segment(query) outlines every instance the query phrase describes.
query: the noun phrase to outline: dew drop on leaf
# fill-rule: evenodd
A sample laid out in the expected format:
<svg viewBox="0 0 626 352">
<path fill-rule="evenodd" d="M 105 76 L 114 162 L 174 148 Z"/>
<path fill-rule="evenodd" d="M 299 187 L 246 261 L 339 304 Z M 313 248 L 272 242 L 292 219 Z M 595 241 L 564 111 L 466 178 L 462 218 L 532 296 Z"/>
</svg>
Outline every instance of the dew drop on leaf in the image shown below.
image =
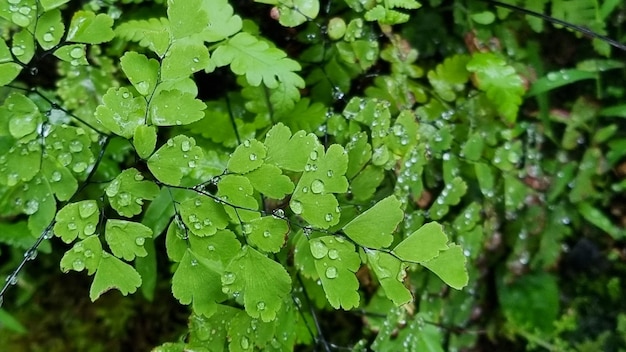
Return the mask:
<svg viewBox="0 0 626 352">
<path fill-rule="evenodd" d="M 257 308 L 260 312 L 261 311 L 265 310 L 266 306 L 266 305 L 264 301 L 259 301 L 257 304 Z"/>
<path fill-rule="evenodd" d="M 181 143 L 181 149 L 183 152 L 187 152 L 191 149 L 191 145 L 189 141 L 187 140 L 183 140 Z"/>
<path fill-rule="evenodd" d="M 17 277 L 14 275 L 12 274 L 8 276 L 7 277 L 5 280 L 10 285 L 16 285 L 17 283 Z"/>
<path fill-rule="evenodd" d="M 97 227 L 92 224 L 89 224 L 84 227 L 84 234 L 87 236 L 89 236 L 95 233 L 96 228 Z"/>
<path fill-rule="evenodd" d="M 94 255 L 92 251 L 88 249 L 89 250 L 85 250 L 84 255 L 87 258 L 92 258 Z"/>
<path fill-rule="evenodd" d="M 329 251 L 327 247 L 323 242 L 319 241 L 311 241 L 310 246 L 311 252 L 314 258 L 318 259 L 322 259 L 323 258 L 327 255 Z"/>
<path fill-rule="evenodd" d="M 58 156 L 58 160 L 63 166 L 67 166 L 71 163 L 72 159 L 72 158 L 71 154 L 67 153 L 63 153 Z"/>
<path fill-rule="evenodd" d="M 76 271 L 81 271 L 85 268 L 85 264 L 83 260 L 79 259 L 75 259 L 72 264 L 72 268 Z"/>
<path fill-rule="evenodd" d="M 83 219 L 88 217 L 92 215 L 96 212 L 97 208 L 96 204 L 92 202 L 83 202 L 85 203 L 81 203 L 78 210 L 79 210 L 79 214 Z"/>
<path fill-rule="evenodd" d="M 325 274 L 327 278 L 332 279 L 336 278 L 338 274 L 337 272 L 337 268 L 332 266 L 327 268 Z"/>
<path fill-rule="evenodd" d="M 312 151 L 309 156 L 310 159 L 314 161 L 317 160 L 318 156 L 318 155 L 317 151 Z"/>
<path fill-rule="evenodd" d="M 240 344 L 242 349 L 248 349 L 250 346 L 249 339 L 245 336 L 241 338 Z"/>
<path fill-rule="evenodd" d="M 328 253 L 328 257 L 333 260 L 337 259 L 339 256 L 339 252 L 335 249 L 330 249 Z"/>
<path fill-rule="evenodd" d="M 141 237 L 137 237 L 135 240 L 135 244 L 138 246 L 143 246 L 145 242 L 145 238 Z"/>
<path fill-rule="evenodd" d="M 333 214 L 329 213 L 328 212 L 325 216 L 325 220 L 328 222 L 331 222 L 332 221 L 334 217 Z"/>
<path fill-rule="evenodd" d="M 272 235 L 271 234 L 269 230 L 265 230 L 263 233 L 263 237 L 268 238 Z"/>
<path fill-rule="evenodd" d="M 77 59 L 81 58 L 83 55 L 83 49 L 79 47 L 78 47 L 71 49 L 71 50 L 69 54 L 71 58 Z"/>
<path fill-rule="evenodd" d="M 255 161 L 257 158 L 256 154 L 252 153 L 249 155 L 249 159 L 252 161 Z"/>
<path fill-rule="evenodd" d="M 50 42 L 54 40 L 54 38 L 53 34 L 52 34 L 48 32 L 43 35 L 43 40 L 46 42 Z"/>
<path fill-rule="evenodd" d="M 32 199 L 32 200 L 27 201 L 24 208 L 24 213 L 28 215 L 31 215 L 38 211 L 39 207 L 39 202 L 36 200 Z"/>
<path fill-rule="evenodd" d="M 62 174 L 58 171 L 54 171 L 51 175 L 51 181 L 56 182 L 57 182 L 61 181 L 62 177 Z"/>
<path fill-rule="evenodd" d="M 77 227 L 76 223 L 72 222 L 70 222 L 67 224 L 67 228 L 72 231 L 77 229 Z"/>
<path fill-rule="evenodd" d="M 290 203 L 290 207 L 294 213 L 298 215 L 302 213 L 303 209 L 302 203 L 301 202 L 296 200 L 292 200 Z"/>
<path fill-rule="evenodd" d="M 234 273 L 230 272 L 226 272 L 224 275 L 222 280 L 224 285 L 229 285 L 235 282 L 236 276 Z"/>
<path fill-rule="evenodd" d="M 316 179 L 312 181 L 311 186 L 311 191 L 314 193 L 318 194 L 324 192 L 325 187 L 324 182 L 318 179 Z"/>
<path fill-rule="evenodd" d="M 14 173 L 10 173 L 7 177 L 7 185 L 11 187 L 11 186 L 15 186 L 18 182 L 19 180 L 19 176 L 18 174 L 13 172 Z"/>
</svg>

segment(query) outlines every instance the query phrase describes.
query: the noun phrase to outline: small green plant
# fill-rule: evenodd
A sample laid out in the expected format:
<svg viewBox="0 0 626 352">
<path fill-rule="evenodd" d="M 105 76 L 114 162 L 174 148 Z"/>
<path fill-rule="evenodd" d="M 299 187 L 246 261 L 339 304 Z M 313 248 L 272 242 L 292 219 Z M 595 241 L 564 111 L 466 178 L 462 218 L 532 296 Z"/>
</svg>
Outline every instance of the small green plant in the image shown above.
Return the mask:
<svg viewBox="0 0 626 352">
<path fill-rule="evenodd" d="M 188 310 L 188 323 L 178 342 L 161 337 L 152 343 L 156 351 L 214 350 L 223 351 L 318 349 L 329 351 L 340 345 L 358 351 L 429 351 L 460 350 L 522 337 L 526 349 L 579 350 L 585 346 L 621 346 L 626 342 L 603 330 L 578 340 L 569 335 L 580 330 L 586 293 L 577 300 L 562 301 L 576 290 L 562 286 L 571 266 L 578 232 L 618 246 L 625 232 L 610 214 L 624 182 L 609 173 L 622 167 L 624 137 L 614 116 L 625 116 L 621 83 L 602 72 L 624 70 L 624 63 L 610 58 L 609 20 L 625 8 L 617 1 L 539 1 L 528 7 L 576 25 L 588 25 L 599 34 L 573 68 L 553 68 L 541 55 L 542 34 L 518 37 L 522 31 L 568 33 L 507 11 L 522 3 L 457 1 L 445 8 L 440 1 L 388 0 L 258 0 L 253 4 L 238 0 L 130 1 L 9 0 L 0 6 L 0 243 L 8 280 L 0 292 L 6 308 L 19 302 L 8 294 L 12 285 L 37 281 L 29 267 L 39 251 L 59 255 L 55 263 L 64 273 L 83 272 L 90 276 L 89 299 L 96 302 L 113 296 L 112 289 L 148 302 L 159 300 L 164 289 Z M 591 280 L 585 292 L 609 286 L 602 295 L 614 303 L 622 284 L 616 275 L 610 286 Z M 322 315 L 361 317 L 359 324 L 334 327 Z M 580 84 L 585 94 L 552 102 L 550 97 Z M 23 326 L 1 309 L 0 323 L 18 332 Z M 133 313 L 121 306 L 119 323 L 106 314 L 106 325 L 114 329 Z M 624 331 L 620 310 L 607 318 Z M 615 271 L 622 270 L 615 255 L 607 260 Z M 99 349 L 85 344 L 75 337 L 76 349 Z M 474 331 L 480 326 L 490 332 L 489 339 Z"/>
</svg>

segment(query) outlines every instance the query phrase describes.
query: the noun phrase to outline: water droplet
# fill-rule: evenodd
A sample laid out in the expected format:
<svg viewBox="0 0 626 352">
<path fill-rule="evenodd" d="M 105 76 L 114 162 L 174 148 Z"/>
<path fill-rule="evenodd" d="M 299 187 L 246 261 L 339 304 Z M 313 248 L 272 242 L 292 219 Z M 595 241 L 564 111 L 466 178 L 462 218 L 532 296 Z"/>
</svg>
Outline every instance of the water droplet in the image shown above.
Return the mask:
<svg viewBox="0 0 626 352">
<path fill-rule="evenodd" d="M 192 160 L 191 159 L 188 163 L 188 166 L 191 168 L 195 168 L 197 165 L 196 161 Z"/>
<path fill-rule="evenodd" d="M 322 242 L 319 240 L 312 240 L 310 243 L 310 249 L 312 254 L 314 258 L 318 259 L 322 259 L 323 258 L 327 255 L 329 251 L 327 246 Z"/>
<path fill-rule="evenodd" d="M 253 153 L 252 152 L 249 156 L 249 158 L 251 161 L 255 161 L 257 159 L 257 155 Z"/>
<path fill-rule="evenodd" d="M 303 207 L 301 202 L 296 200 L 291 200 L 290 205 L 291 210 L 297 215 L 301 214 L 303 210 Z"/>
<path fill-rule="evenodd" d="M 181 150 L 184 152 L 188 152 L 191 148 L 191 143 L 187 140 L 185 140 L 181 142 Z"/>
<path fill-rule="evenodd" d="M 327 268 L 325 274 L 327 278 L 332 279 L 336 278 L 338 275 L 337 268 L 332 266 Z"/>
<path fill-rule="evenodd" d="M 328 175 L 326 176 L 330 178 L 333 177 L 333 170 L 328 170 L 326 174 Z"/>
<path fill-rule="evenodd" d="M 34 260 L 37 256 L 38 253 L 36 249 L 33 249 L 29 250 L 24 253 L 24 258 L 25 256 L 26 260 Z"/>
<path fill-rule="evenodd" d="M 332 221 L 334 217 L 333 214 L 329 213 L 328 212 L 325 216 L 325 220 L 328 222 L 331 222 Z"/>
<path fill-rule="evenodd" d="M 248 148 L 249 146 L 250 148 L 251 144 L 249 140 L 245 140 L 243 143 L 244 147 Z"/>
<path fill-rule="evenodd" d="M 72 231 L 76 230 L 77 228 L 77 227 L 76 223 L 72 222 L 70 222 L 67 224 L 67 228 Z"/>
<path fill-rule="evenodd" d="M 72 49 L 71 49 L 69 54 L 71 58 L 78 59 L 84 56 L 84 52 L 82 47 L 76 47 Z"/>
<path fill-rule="evenodd" d="M 122 96 L 124 99 L 128 99 L 130 96 L 131 95 L 127 92 L 124 92 L 122 95 Z"/>
<path fill-rule="evenodd" d="M 87 224 L 84 228 L 84 234 L 87 236 L 93 235 L 95 233 L 96 227 L 94 224 Z"/>
<path fill-rule="evenodd" d="M 318 194 L 323 192 L 325 188 L 324 182 L 318 179 L 315 179 L 311 184 L 311 191 L 314 193 Z"/>
<path fill-rule="evenodd" d="M 122 193 L 118 195 L 118 205 L 122 207 L 125 207 L 131 204 L 131 196 L 129 193 L 125 192 Z"/>
<path fill-rule="evenodd" d="M 135 240 L 135 244 L 138 246 L 143 246 L 145 242 L 145 238 L 141 237 L 137 237 Z"/>
<path fill-rule="evenodd" d="M 81 271 L 85 268 L 85 264 L 83 260 L 79 259 L 75 259 L 72 264 L 72 268 L 76 271 Z"/>
<path fill-rule="evenodd" d="M 84 162 L 79 162 L 75 164 L 74 164 L 72 168 L 73 171 L 77 173 L 80 173 L 86 170 L 88 166 L 88 164 Z"/>
<path fill-rule="evenodd" d="M 67 166 L 71 163 L 72 159 L 72 155 L 69 153 L 63 153 L 59 155 L 57 159 L 63 166 Z"/>
<path fill-rule="evenodd" d="M 55 182 L 59 182 L 62 178 L 62 174 L 58 171 L 54 171 L 51 175 L 51 181 Z"/>
<path fill-rule="evenodd" d="M 257 308 L 260 312 L 261 311 L 265 310 L 266 306 L 266 305 L 264 301 L 259 301 L 257 304 Z"/>
<path fill-rule="evenodd" d="M 249 339 L 248 338 L 244 336 L 245 337 L 242 337 L 240 342 L 241 348 L 245 350 L 245 349 L 249 349 L 250 347 Z"/>
<path fill-rule="evenodd" d="M 12 274 L 8 276 L 7 277 L 5 280 L 9 285 L 16 285 L 17 283 L 17 276 L 14 275 L 16 274 Z"/>
<path fill-rule="evenodd" d="M 222 281 L 224 285 L 229 285 L 233 284 L 236 279 L 236 275 L 234 273 L 230 272 L 226 272 L 223 276 Z"/>
<path fill-rule="evenodd" d="M 84 202 L 79 205 L 79 214 L 83 219 L 87 218 L 95 213 L 97 209 L 97 205 L 92 201 L 86 201 L 88 202 Z"/>
<path fill-rule="evenodd" d="M 198 261 L 196 259 L 192 259 L 191 261 L 191 265 L 193 266 L 197 266 L 198 265 Z"/>
<path fill-rule="evenodd" d="M 242 225 L 242 230 L 244 234 L 248 234 L 252 232 L 252 226 L 249 224 L 247 223 Z"/>
<path fill-rule="evenodd" d="M 84 251 L 84 256 L 87 258 L 92 258 L 94 255 L 93 251 L 88 249 Z"/>
<path fill-rule="evenodd" d="M 339 254 L 337 250 L 335 249 L 330 249 L 328 252 L 328 257 L 333 260 L 337 259 L 339 256 Z"/>
<path fill-rule="evenodd" d="M 47 33 L 44 34 L 42 38 L 44 42 L 52 42 L 54 39 L 54 37 L 52 33 L 47 32 Z"/>
<path fill-rule="evenodd" d="M 20 0 L 8 0 L 8 3 L 13 5 L 17 5 L 22 1 Z"/>
<path fill-rule="evenodd" d="M 195 63 L 198 63 L 200 61 L 199 58 L 195 57 L 191 60 Z"/>
<path fill-rule="evenodd" d="M 12 22 L 22 27 L 27 27 L 30 23 L 30 18 L 21 13 L 17 12 L 16 12 L 12 14 L 11 19 Z M 22 48 L 22 53 L 18 55 L 18 54 L 13 53 L 17 56 L 23 55 L 24 52 Z"/>
<path fill-rule="evenodd" d="M 271 232 L 269 230 L 265 230 L 263 233 L 263 237 L 268 238 L 271 236 Z"/>
<path fill-rule="evenodd" d="M 7 185 L 10 186 L 14 186 L 19 182 L 20 178 L 18 174 L 14 172 L 12 173 L 10 173 L 7 177 Z"/>
<path fill-rule="evenodd" d="M 39 202 L 36 200 L 32 199 L 28 201 L 27 201 L 24 208 L 24 213 L 28 215 L 31 215 L 38 211 L 39 207 Z"/>
<path fill-rule="evenodd" d="M 136 88 L 139 93 L 143 95 L 147 94 L 149 91 L 149 83 L 144 81 L 140 81 L 142 82 L 138 82 Z"/>
<path fill-rule="evenodd" d="M 309 158 L 314 161 L 317 160 L 318 156 L 318 155 L 317 151 L 312 151 L 310 154 Z"/>
</svg>

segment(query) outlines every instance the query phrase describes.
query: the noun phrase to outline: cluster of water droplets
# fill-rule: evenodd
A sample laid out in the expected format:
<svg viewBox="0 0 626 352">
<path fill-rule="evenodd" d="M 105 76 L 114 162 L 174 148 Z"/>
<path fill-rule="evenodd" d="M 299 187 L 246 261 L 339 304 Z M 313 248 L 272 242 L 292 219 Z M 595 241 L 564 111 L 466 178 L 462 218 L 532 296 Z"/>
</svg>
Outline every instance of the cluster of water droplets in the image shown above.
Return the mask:
<svg viewBox="0 0 626 352">
<path fill-rule="evenodd" d="M 340 256 L 339 250 L 333 247 L 335 241 L 342 243 L 346 240 L 340 237 L 335 237 L 337 238 L 327 240 L 331 248 L 323 241 L 319 239 L 312 240 L 309 244 L 312 256 L 317 260 L 322 261 L 322 265 L 325 267 L 324 272 L 324 276 L 328 279 L 336 279 L 339 275 L 339 271 L 336 265 L 334 265 L 338 260 Z"/>
</svg>

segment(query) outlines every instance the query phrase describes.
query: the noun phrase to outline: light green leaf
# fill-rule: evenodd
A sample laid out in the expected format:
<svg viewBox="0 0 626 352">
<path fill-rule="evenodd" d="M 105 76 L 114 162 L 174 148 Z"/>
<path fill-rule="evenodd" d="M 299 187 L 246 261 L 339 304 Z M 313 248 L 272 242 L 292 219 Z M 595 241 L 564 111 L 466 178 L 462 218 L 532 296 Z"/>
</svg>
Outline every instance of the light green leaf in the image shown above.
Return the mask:
<svg viewBox="0 0 626 352">
<path fill-rule="evenodd" d="M 66 40 L 72 42 L 78 42 L 92 44 L 98 44 L 107 42 L 113 39 L 114 35 L 112 28 L 113 24 L 113 20 L 109 15 L 101 13 L 97 15 L 89 11 L 77 11 L 72 18 L 67 34 Z"/>
<path fill-rule="evenodd" d="M 70 199 L 78 189 L 78 185 L 77 181 L 69 170 L 61 165 L 58 161 L 54 160 L 48 155 L 43 157 L 41 171 L 46 179 L 51 190 L 59 201 L 66 201 Z"/>
<path fill-rule="evenodd" d="M 172 261 L 176 262 L 180 262 L 183 258 L 186 252 L 189 247 L 187 241 L 189 239 L 189 235 L 181 220 L 180 221 L 178 217 L 174 217 L 174 220 L 170 222 L 167 230 L 165 242 L 166 250 L 168 256 Z"/>
<path fill-rule="evenodd" d="M 143 159 L 147 158 L 152 154 L 155 149 L 157 138 L 157 132 L 156 127 L 152 126 L 144 125 L 139 125 L 135 130 L 133 138 L 133 143 L 138 155 Z"/>
<path fill-rule="evenodd" d="M 14 186 L 20 182 L 27 182 L 34 178 L 40 170 L 40 166 L 41 150 L 39 145 L 36 141 L 32 141 L 27 144 L 17 144 L 10 148 L 8 153 L 4 155 L 0 155 L 0 183 L 10 187 Z"/>
<path fill-rule="evenodd" d="M 67 168 L 80 178 L 86 175 L 91 166 L 95 163 L 95 159 L 91 150 L 91 139 L 83 128 L 64 125 L 59 125 L 53 127 L 45 139 L 46 153 L 58 161 L 63 166 Z M 58 179 L 58 175 L 53 174 L 51 180 Z"/>
<path fill-rule="evenodd" d="M 71 0 L 39 0 L 39 2 L 42 6 L 44 11 L 49 11 L 58 7 L 59 7 L 64 4 L 69 2 Z"/>
<path fill-rule="evenodd" d="M 208 14 L 203 5 L 204 0 L 186 0 L 184 1 L 168 0 L 168 7 L 167 12 L 171 25 L 171 29 L 174 39 L 181 38 L 202 32 L 208 23 Z M 193 13 L 193 17 L 189 15 Z"/>
<path fill-rule="evenodd" d="M 133 97 L 132 93 L 126 88 L 122 87 L 120 88 L 110 88 L 102 98 L 104 104 L 97 107 L 95 117 L 101 124 L 112 132 L 128 139 L 133 137 L 136 127 L 145 123 L 146 107 L 146 103 L 144 99 L 140 97 Z"/>
<path fill-rule="evenodd" d="M 560 87 L 583 80 L 593 79 L 597 78 L 597 73 L 584 70 L 574 69 L 563 69 L 547 73 L 546 76 L 540 78 L 535 81 L 529 90 L 527 96 L 530 97 L 545 93 Z"/>
<path fill-rule="evenodd" d="M 366 250 L 369 265 L 376 275 L 387 297 L 399 306 L 410 302 L 413 298 L 412 294 L 405 286 L 403 282 L 404 278 L 406 275 L 406 265 L 401 262 L 400 260 L 385 252 Z"/>
<path fill-rule="evenodd" d="M 449 210 L 449 206 L 458 204 L 460 202 L 461 198 L 467 191 L 467 184 L 460 177 L 456 177 L 450 181 L 452 182 L 446 184 L 446 185 L 435 201 L 431 206 L 429 210 L 430 218 L 437 221 L 447 214 Z"/>
<path fill-rule="evenodd" d="M 358 292 L 359 284 L 355 274 L 360 267 L 361 261 L 358 254 L 356 253 L 354 245 L 346 241 L 342 238 L 333 236 L 326 236 L 318 238 L 312 239 L 309 243 L 311 253 L 315 260 L 315 267 L 320 278 L 329 303 L 336 309 L 342 308 L 345 310 L 358 307 L 360 299 Z"/>
<path fill-rule="evenodd" d="M 219 204 L 214 200 L 205 196 L 196 196 L 185 200 L 180 204 L 179 209 L 182 220 L 190 231 L 197 236 L 213 236 L 218 230 L 225 229 L 229 223 L 229 219 L 224 209 L 223 205 Z"/>
<path fill-rule="evenodd" d="M 68 204 L 59 211 L 56 216 L 56 222 L 53 229 L 54 234 L 62 239 L 64 243 L 69 243 L 73 241 L 77 238 L 84 238 L 93 235 L 96 231 L 99 220 L 100 212 L 97 203 L 92 200 L 86 200 L 80 202 Z"/>
<path fill-rule="evenodd" d="M 133 260 L 136 256 L 143 257 L 147 255 L 144 245 L 146 239 L 152 237 L 152 230 L 143 224 L 122 220 L 110 219 L 106 221 L 105 238 L 108 245 L 114 255 L 127 261 Z"/>
<path fill-rule="evenodd" d="M 404 261 L 416 263 L 421 263 L 429 261 L 438 256 L 440 252 L 448 249 L 448 238 L 440 224 L 436 222 L 431 222 L 424 225 L 412 233 L 392 250 L 398 257 Z"/>
<path fill-rule="evenodd" d="M 20 30 L 20 31 L 13 35 L 12 45 L 11 52 L 21 63 L 26 64 L 30 62 L 33 57 L 35 53 L 36 48 L 35 44 L 35 40 L 30 31 L 25 29 Z M 36 11 L 31 11 L 31 15 L 35 15 Z"/>
<path fill-rule="evenodd" d="M 278 123 L 267 132 L 265 143 L 267 151 L 266 163 L 270 163 L 286 170 L 300 172 L 304 170 L 310 155 L 319 144 L 317 137 L 313 134 L 308 134 L 303 131 L 298 131 L 292 137 L 290 129 L 281 123 Z M 298 153 L 290 152 L 297 149 Z"/>
<path fill-rule="evenodd" d="M 163 57 L 170 44 L 170 38 L 171 36 L 169 22 L 166 18 L 151 18 L 147 20 L 132 20 L 121 24 L 115 29 L 117 36 L 127 40 L 139 42 L 140 46 L 148 48 L 156 53 L 159 57 Z"/>
<path fill-rule="evenodd" d="M 378 187 L 385 178 L 385 170 L 378 166 L 368 165 L 351 180 L 350 190 L 356 201 L 367 201 L 374 195 Z"/>
<path fill-rule="evenodd" d="M 283 266 L 263 255 L 251 247 L 245 246 L 242 250 L 240 255 L 229 264 L 222 278 L 223 292 L 231 294 L 238 292 L 243 295 L 244 305 L 247 313 L 254 318 L 260 318 L 266 322 L 274 320 L 283 300 L 291 292 L 291 278 Z"/>
<path fill-rule="evenodd" d="M 436 92 L 443 100 L 451 102 L 455 100 L 457 93 L 463 90 L 470 76 L 466 66 L 470 59 L 470 57 L 466 55 L 456 55 L 447 58 L 433 70 L 428 72 L 428 78 Z"/>
<path fill-rule="evenodd" d="M 205 6 L 210 6 L 210 11 L 208 11 L 208 25 L 201 34 L 201 37 L 208 42 L 215 42 L 223 40 L 233 35 L 242 29 L 242 20 L 240 16 L 233 14 L 234 12 L 232 7 L 227 0 L 204 0 Z"/>
<path fill-rule="evenodd" d="M 582 202 L 578 204 L 578 210 L 585 220 L 586 220 L 611 236 L 614 239 L 619 240 L 625 237 L 626 231 L 615 225 L 613 221 L 605 215 L 602 211 L 595 207 L 589 202 Z"/>
<path fill-rule="evenodd" d="M 295 214 L 300 216 L 313 226 L 326 229 L 339 223 L 340 217 L 340 212 L 339 205 L 334 195 L 330 194 L 315 194 L 308 192 L 306 193 L 301 193 L 296 199 L 292 198 L 289 204 L 291 209 Z"/>
<path fill-rule="evenodd" d="M 73 44 L 63 46 L 54 51 L 54 55 L 58 58 L 75 66 L 82 65 L 89 65 L 86 56 L 86 44 Z"/>
<path fill-rule="evenodd" d="M 319 0 L 292 0 L 287 2 L 280 2 L 279 10 L 280 16 L 278 19 L 280 24 L 287 27 L 296 27 L 308 21 L 314 20 L 318 16 L 320 8 Z"/>
<path fill-rule="evenodd" d="M 8 121 L 8 130 L 12 137 L 19 139 L 28 135 L 36 131 L 37 126 L 42 122 L 42 115 L 37 106 L 33 101 L 23 94 L 12 93 L 4 102 L 3 106 L 0 109 L 0 116 L 4 121 Z"/>
<path fill-rule="evenodd" d="M 194 253 L 213 262 L 221 262 L 224 267 L 229 263 L 241 252 L 241 244 L 237 237 L 232 231 L 226 229 L 224 230 L 218 230 L 215 235 L 206 237 L 190 236 L 189 235 L 188 242 L 180 239 L 184 248 L 183 251 L 189 246 Z"/>
<path fill-rule="evenodd" d="M 453 245 L 443 251 L 435 258 L 421 264 L 441 278 L 446 284 L 455 289 L 460 290 L 468 284 L 469 278 L 466 266 L 466 258 L 461 247 L 457 245 Z"/>
<path fill-rule="evenodd" d="M 247 233 L 249 243 L 256 247 L 262 251 L 276 253 L 280 251 L 285 242 L 290 229 L 286 220 L 270 216 L 258 218 L 244 225 L 244 229 L 248 229 Z"/>
<path fill-rule="evenodd" d="M 227 165 L 228 170 L 235 173 L 244 174 L 254 170 L 261 166 L 266 156 L 266 148 L 263 143 L 255 140 L 245 140 L 242 144 L 238 146 L 232 154 Z"/>
<path fill-rule="evenodd" d="M 117 258 L 103 251 L 90 291 L 90 297 L 93 302 L 104 293 L 114 288 L 118 289 L 125 296 L 136 291 L 142 282 L 141 278 L 137 272 L 133 267 Z"/>
<path fill-rule="evenodd" d="M 265 196 L 275 199 L 282 199 L 287 195 L 292 193 L 295 187 L 289 176 L 283 175 L 281 169 L 274 165 L 270 164 L 264 164 L 255 170 L 247 173 L 245 176 L 249 179 L 254 188 Z"/>
<path fill-rule="evenodd" d="M 80 271 L 87 269 L 87 274 L 91 275 L 96 271 L 99 265 L 103 251 L 99 236 L 89 236 L 83 240 L 76 242 L 72 248 L 65 253 L 60 262 L 60 268 L 65 274 L 71 270 Z"/>
<path fill-rule="evenodd" d="M 172 294 L 184 305 L 192 304 L 194 313 L 209 317 L 215 313 L 217 306 L 216 302 L 224 301 L 225 297 L 221 290 L 220 275 L 221 277 L 221 265 L 195 254 L 191 249 L 187 249 L 172 278 Z"/>
<path fill-rule="evenodd" d="M 197 165 L 198 161 L 204 156 L 201 148 L 197 147 L 194 139 L 183 135 L 179 135 L 170 139 L 149 158 L 148 163 L 148 167 L 153 174 L 159 181 L 172 185 L 179 185 L 183 177 L 190 174 Z"/>
<path fill-rule="evenodd" d="M 183 92 L 178 90 L 165 90 L 159 92 L 150 102 L 149 110 L 152 123 L 159 126 L 168 126 L 188 124 L 199 120 L 203 118 L 206 105 L 199 100 L 194 98 L 192 94 Z"/>
<path fill-rule="evenodd" d="M 404 214 L 402 207 L 402 203 L 394 196 L 389 196 L 358 216 L 343 227 L 343 232 L 358 244 L 370 248 L 379 249 L 388 247 L 393 241 L 393 233 L 398 225 L 403 220 Z"/>
<path fill-rule="evenodd" d="M 486 25 L 492 24 L 495 19 L 495 16 L 493 12 L 489 11 L 482 11 L 484 12 L 479 12 L 475 13 L 470 16 L 473 21 L 479 24 Z"/>
<path fill-rule="evenodd" d="M 35 36 L 40 46 L 45 50 L 50 50 L 59 44 L 65 32 L 65 27 L 62 20 L 61 11 L 57 9 L 58 10 L 49 11 L 44 13 L 39 17 L 35 31 Z"/>
<path fill-rule="evenodd" d="M 170 80 L 176 80 L 188 77 L 192 74 L 196 72 L 210 67 L 209 53 L 202 41 L 195 37 L 177 39 L 169 48 L 167 53 L 162 62 L 161 79 L 165 81 Z"/>
<path fill-rule="evenodd" d="M 10 83 L 18 76 L 23 67 L 16 63 L 12 62 L 7 62 L 5 63 L 0 63 L 0 87 L 4 86 Z"/>
<path fill-rule="evenodd" d="M 252 196 L 254 191 L 250 181 L 245 177 L 237 175 L 228 175 L 221 178 L 218 184 L 218 195 L 225 203 L 225 209 L 232 221 L 238 223 L 242 221 L 248 222 L 260 217 L 258 210 L 259 206 L 256 199 Z"/>
<path fill-rule="evenodd" d="M 121 215 L 129 218 L 142 213 L 143 200 L 152 200 L 159 194 L 159 187 L 151 181 L 146 181 L 139 171 L 133 168 L 130 168 L 123 171 L 106 187 L 105 191 L 112 207 Z"/>
<path fill-rule="evenodd" d="M 160 66 L 158 61 L 154 59 L 148 59 L 145 55 L 130 51 L 124 54 L 120 60 L 120 65 L 127 77 L 139 93 L 144 96 L 150 96 L 154 91 L 158 82 L 159 70 Z"/>
</svg>

